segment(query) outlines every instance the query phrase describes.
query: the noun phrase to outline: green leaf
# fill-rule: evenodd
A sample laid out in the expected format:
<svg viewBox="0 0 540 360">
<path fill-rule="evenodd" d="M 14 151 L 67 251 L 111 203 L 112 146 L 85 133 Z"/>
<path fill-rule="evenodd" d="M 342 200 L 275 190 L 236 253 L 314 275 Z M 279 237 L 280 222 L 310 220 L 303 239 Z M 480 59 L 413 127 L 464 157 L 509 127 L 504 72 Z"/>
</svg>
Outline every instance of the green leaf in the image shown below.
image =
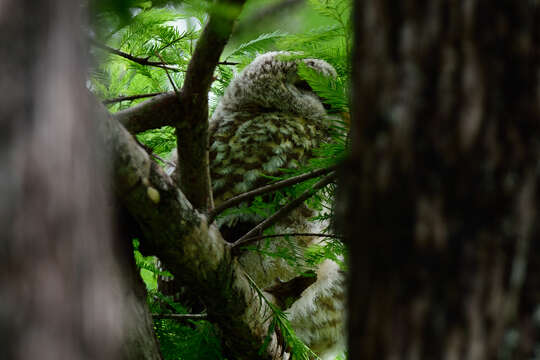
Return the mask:
<svg viewBox="0 0 540 360">
<path fill-rule="evenodd" d="M 286 34 L 277 30 L 271 33 L 265 33 L 260 35 L 255 39 L 249 41 L 240 45 L 235 49 L 227 56 L 226 60 L 250 53 L 267 49 L 268 45 L 274 42 L 278 39 L 282 38 L 288 34 Z"/>
</svg>

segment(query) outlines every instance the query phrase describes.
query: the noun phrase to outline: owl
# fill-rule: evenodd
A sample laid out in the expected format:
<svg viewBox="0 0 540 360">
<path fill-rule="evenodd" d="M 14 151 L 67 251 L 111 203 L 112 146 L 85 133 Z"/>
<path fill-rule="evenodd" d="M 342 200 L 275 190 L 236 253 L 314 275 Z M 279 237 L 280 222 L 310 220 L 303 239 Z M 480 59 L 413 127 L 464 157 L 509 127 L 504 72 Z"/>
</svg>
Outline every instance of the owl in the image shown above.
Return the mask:
<svg viewBox="0 0 540 360">
<path fill-rule="evenodd" d="M 280 57 L 286 57 L 287 53 L 273 52 L 259 56 L 237 77 L 230 84 L 214 113 L 210 122 L 210 152 L 212 184 L 216 205 L 230 197 L 249 190 L 266 182 L 262 175 L 278 175 L 281 168 L 295 169 L 309 158 L 313 149 L 328 135 L 328 123 L 326 111 L 321 101 L 309 87 L 306 81 L 301 79 L 297 73 L 297 61 L 280 60 Z M 303 61 L 309 66 L 327 76 L 336 77 L 335 69 L 322 60 L 308 59 Z"/>
<path fill-rule="evenodd" d="M 209 142 L 210 168 L 214 200 L 216 206 L 232 197 L 263 185 L 269 181 L 267 177 L 281 175 L 283 168 L 295 169 L 305 164 L 313 155 L 313 150 L 329 138 L 329 119 L 322 101 L 298 74 L 298 64 L 302 62 L 326 77 L 337 77 L 335 69 L 325 61 L 316 59 L 293 59 L 287 52 L 271 52 L 259 56 L 250 64 L 230 83 L 212 116 L 209 129 Z M 283 305 L 293 328 L 298 336 L 321 357 L 328 358 L 336 351 L 344 350 L 344 277 L 336 263 L 327 259 L 315 269 L 316 280 L 301 292 L 299 298 L 290 305 L 284 303 L 277 298 L 280 291 L 273 291 L 282 284 L 293 281 L 298 277 L 298 268 L 281 258 L 274 256 L 263 256 L 260 252 L 246 251 L 238 258 L 246 272 L 261 289 L 267 289 L 269 298 Z M 316 212 L 303 205 L 274 226 L 276 233 L 289 233 L 294 232 L 311 233 L 318 232 L 325 225 L 308 221 Z M 220 229 L 226 241 L 235 241 L 263 219 L 259 215 L 246 213 L 234 213 L 219 220 Z M 284 248 L 293 249 L 297 258 L 302 258 L 307 247 L 318 242 L 314 237 L 275 238 L 269 242 L 263 239 L 257 246 L 262 247 L 267 254 Z"/>
</svg>

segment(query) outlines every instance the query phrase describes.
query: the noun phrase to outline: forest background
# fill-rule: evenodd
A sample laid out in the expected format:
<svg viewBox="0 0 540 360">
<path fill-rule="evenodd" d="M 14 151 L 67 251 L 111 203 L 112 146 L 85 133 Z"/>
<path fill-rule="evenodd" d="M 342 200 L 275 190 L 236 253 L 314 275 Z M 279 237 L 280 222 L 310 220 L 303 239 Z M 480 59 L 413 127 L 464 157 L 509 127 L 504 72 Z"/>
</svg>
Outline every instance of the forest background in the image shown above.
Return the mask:
<svg viewBox="0 0 540 360">
<path fill-rule="evenodd" d="M 196 212 L 206 200 L 203 180 L 196 189 L 171 188 L 142 142 L 161 157 L 173 146 L 170 129 L 145 133 L 135 142 L 130 134 L 172 123 L 207 118 L 208 103 L 194 101 L 187 112 L 183 97 L 211 87 L 217 101 L 233 70 L 220 55 L 239 13 L 237 6 L 209 13 L 203 33 L 196 27 L 174 45 L 137 42 L 146 30 L 169 42 L 183 32 L 168 26 L 178 20 L 167 10 L 155 11 L 150 8 L 174 2 L 96 2 L 96 9 L 82 9 L 112 16 L 93 18 L 104 26 L 88 25 L 77 1 L 5 1 L 0 4 L 1 84 L 3 97 L 0 105 L 2 173 L 1 225 L 7 235 L 1 246 L 0 335 L 2 358 L 160 358 L 146 301 L 145 292 L 133 267 L 133 244 L 139 244 L 138 261 L 150 290 L 155 289 L 156 275 L 166 275 L 141 253 L 156 253 L 171 273 L 184 278 L 206 300 L 222 335 L 198 348 L 218 358 L 224 349 L 231 358 L 269 358 L 280 354 L 259 352 L 268 332 L 267 318 L 247 319 L 253 309 L 244 296 L 250 287 L 231 266 L 222 266 L 229 255 L 216 232 Z M 539 117 L 540 13 L 538 1 L 517 2 L 363 1 L 354 4 L 354 39 L 342 31 L 343 48 L 332 35 L 329 41 L 351 58 L 353 71 L 333 60 L 339 74 L 351 76 L 353 86 L 349 156 L 340 176 L 344 197 L 339 217 L 349 249 L 349 340 L 350 359 L 538 359 L 539 260 L 538 255 L 538 199 Z M 175 340 L 164 349 L 191 356 L 178 338 L 195 350 L 202 333 L 215 331 L 210 323 L 190 320 L 189 325 L 158 319 L 158 333 Z M 109 115 L 88 92 L 89 88 L 104 99 L 150 91 L 172 90 L 174 83 L 183 87 L 161 96 L 161 105 L 131 118 L 123 100 L 108 106 L 124 119 Z M 287 50 L 298 50 L 304 44 L 314 57 L 326 56 L 316 45 L 325 41 L 320 32 L 310 39 L 309 32 L 339 21 L 319 12 L 319 17 L 307 16 L 306 28 L 299 31 Z M 133 218 L 122 223 L 111 222 L 117 209 L 110 207 L 111 187 L 146 236 L 132 242 Z M 250 45 L 263 52 L 286 41 L 285 28 L 267 33 Z M 133 43 L 106 43 L 107 34 L 137 25 L 137 15 L 143 24 L 132 30 Z M 107 72 L 89 58 L 86 41 L 106 54 Z M 347 113 L 341 86 L 331 87 L 337 113 Z M 289 331 L 281 331 L 299 356 L 311 356 Z M 247 35 L 230 44 L 230 54 L 257 37 Z M 137 53 L 140 57 L 130 60 L 102 45 Z M 184 153 L 197 154 L 205 143 L 195 141 Z M 234 66 L 245 64 L 253 55 L 241 51 Z M 182 6 L 192 5 L 193 19 L 207 10 L 187 1 Z M 204 138 L 204 125 L 189 134 L 190 139 Z M 280 314 L 263 303 L 262 307 L 279 322 Z M 186 311 L 178 304 L 167 304 L 177 312 Z M 242 6 L 241 0 L 216 3 Z M 183 52 L 167 50 L 184 45 Z M 161 213 L 152 211 L 158 201 Z M 192 173 L 203 174 L 195 165 Z M 171 219 L 182 219 L 175 227 Z"/>
</svg>

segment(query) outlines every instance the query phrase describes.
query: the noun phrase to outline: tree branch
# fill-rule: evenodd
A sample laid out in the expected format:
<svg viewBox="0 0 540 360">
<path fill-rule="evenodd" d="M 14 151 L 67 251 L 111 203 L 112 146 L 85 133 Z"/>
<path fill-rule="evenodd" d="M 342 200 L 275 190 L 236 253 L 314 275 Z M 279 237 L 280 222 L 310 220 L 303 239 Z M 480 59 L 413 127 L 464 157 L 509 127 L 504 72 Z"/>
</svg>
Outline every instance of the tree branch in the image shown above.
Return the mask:
<svg viewBox="0 0 540 360">
<path fill-rule="evenodd" d="M 166 69 L 173 71 L 184 71 L 177 67 L 173 67 L 166 63 L 162 61 L 161 62 L 149 61 L 148 58 L 144 58 L 136 57 L 132 55 L 113 48 L 99 42 L 93 39 L 90 39 L 90 43 L 95 46 L 99 48 L 103 49 L 111 53 L 132 61 L 141 65 L 151 66 Z"/>
<path fill-rule="evenodd" d="M 210 179 L 208 146 L 208 93 L 213 79 L 213 75 L 221 54 L 231 34 L 235 21 L 241 10 L 245 0 L 222 0 L 215 3 L 207 24 L 201 34 L 188 67 L 184 81 L 181 96 L 183 104 L 189 104 L 189 108 L 181 122 L 176 123 L 178 138 L 178 166 L 176 170 L 178 185 L 196 209 L 205 212 L 213 207 L 212 195 Z"/>
<path fill-rule="evenodd" d="M 229 199 L 210 211 L 208 215 L 208 222 L 212 223 L 218 215 L 225 210 L 257 196 L 275 191 L 310 179 L 324 175 L 335 170 L 337 166 L 332 166 L 330 167 L 316 170 L 267 185 L 261 187 L 239 195 Z"/>
<path fill-rule="evenodd" d="M 336 179 L 336 173 L 332 172 L 321 179 L 311 188 L 305 191 L 297 198 L 292 201 L 268 218 L 260 223 L 232 244 L 233 249 L 244 242 L 248 239 L 255 236 L 265 229 L 271 226 L 291 212 L 293 210 L 299 206 L 306 200 L 318 191 Z"/>
<path fill-rule="evenodd" d="M 170 166 L 175 166 L 176 164 L 170 161 L 165 159 L 154 153 L 152 148 L 146 145 L 137 139 L 137 137 L 134 137 L 135 140 L 139 146 L 145 150 L 147 154 L 148 154 L 155 159 L 156 159 Z"/>
<path fill-rule="evenodd" d="M 163 126 L 170 125 L 180 122 L 184 115 L 184 107 L 179 98 L 174 92 L 168 92 L 161 95 L 158 95 L 148 100 L 127 109 L 118 112 L 112 115 L 119 122 L 131 133 L 136 134 L 151 129 L 159 128 Z"/>
<path fill-rule="evenodd" d="M 176 85 L 171 76 L 167 68 L 163 69 L 165 70 L 167 77 L 174 91 L 178 98 L 180 103 L 182 103 L 182 101 L 180 97 L 180 93 L 176 86 Z M 163 62 L 164 62 L 164 60 L 160 54 L 156 52 L 156 56 Z"/>
<path fill-rule="evenodd" d="M 191 319 L 198 320 L 205 319 L 207 318 L 207 314 L 152 314 L 152 318 L 155 319 L 165 319 L 186 320 L 193 320 Z"/>
<path fill-rule="evenodd" d="M 323 237 L 327 237 L 331 238 L 342 239 L 343 237 L 339 235 L 332 234 L 316 233 L 282 233 L 280 234 L 263 235 L 247 238 L 241 241 L 237 241 L 231 246 L 234 248 L 240 246 L 249 244 L 262 239 L 271 238 L 291 236 L 302 236 Z"/>
<path fill-rule="evenodd" d="M 222 61 L 217 64 L 222 65 L 228 65 L 232 66 L 240 64 L 238 62 Z"/>
<path fill-rule="evenodd" d="M 111 104 L 119 102 L 126 101 L 135 100 L 149 97 L 153 97 L 159 95 L 165 94 L 167 92 L 153 92 L 155 93 L 141 94 L 125 96 L 121 96 L 116 98 L 102 100 L 104 101 L 101 102 L 105 105 Z"/>
</svg>

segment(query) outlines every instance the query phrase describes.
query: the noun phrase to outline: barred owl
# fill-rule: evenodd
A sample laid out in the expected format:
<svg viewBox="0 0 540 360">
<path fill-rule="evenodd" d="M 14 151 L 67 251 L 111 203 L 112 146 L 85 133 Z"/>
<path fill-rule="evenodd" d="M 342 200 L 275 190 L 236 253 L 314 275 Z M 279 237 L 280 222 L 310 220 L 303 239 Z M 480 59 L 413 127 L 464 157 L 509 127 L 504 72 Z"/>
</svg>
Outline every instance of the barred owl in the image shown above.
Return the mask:
<svg viewBox="0 0 540 360">
<path fill-rule="evenodd" d="M 298 77 L 296 61 L 283 61 L 278 59 L 287 53 L 272 52 L 257 57 L 228 87 L 210 122 L 210 139 L 211 173 L 215 200 L 218 203 L 232 196 L 249 190 L 265 181 L 261 174 L 272 175 L 278 174 L 280 168 L 295 168 L 309 157 L 311 152 L 327 134 L 328 123 L 326 113 L 321 101 L 311 90 L 305 81 Z M 335 69 L 322 60 L 308 59 L 303 61 L 309 66 L 328 76 L 336 76 Z"/>
<path fill-rule="evenodd" d="M 231 82 L 213 115 L 210 125 L 210 151 L 211 175 L 216 206 L 233 196 L 260 186 L 269 180 L 261 175 L 278 175 L 281 168 L 296 168 L 307 161 L 316 147 L 327 138 L 329 125 L 326 112 L 322 102 L 297 73 L 298 61 L 303 61 L 306 65 L 327 76 L 335 77 L 336 73 L 333 67 L 324 61 L 315 59 L 293 60 L 283 60 L 286 53 L 273 52 L 259 56 Z M 322 356 L 329 354 L 336 348 L 343 348 L 343 307 L 344 289 L 343 278 L 336 263 L 327 260 L 316 269 L 317 280 L 301 293 L 300 298 L 287 309 L 291 323 L 298 336 Z M 296 276 L 296 270 L 282 259 L 271 257 L 262 257 L 256 252 L 247 252 L 239 259 L 245 269 L 261 288 L 269 289 L 276 286 L 276 282 L 289 280 Z M 297 210 L 286 219 L 277 224 L 276 232 L 310 232 L 315 225 L 306 219 L 314 214 L 306 206 Z M 236 236 L 243 234 L 234 231 L 234 226 L 244 231 L 258 220 L 243 217 L 234 225 L 232 233 Z M 317 240 L 307 237 L 293 239 L 301 250 Z M 272 241 L 273 248 L 290 245 L 285 239 Z"/>
<path fill-rule="evenodd" d="M 299 61 L 326 76 L 336 77 L 336 73 L 333 67 L 324 61 L 315 59 L 286 60 L 287 53 L 271 52 L 259 56 L 231 82 L 214 113 L 210 122 L 210 166 L 215 206 L 234 196 L 262 185 L 269 180 L 262 175 L 279 175 L 282 168 L 294 169 L 307 162 L 315 148 L 329 136 L 329 121 L 323 104 L 307 83 L 298 76 L 297 69 Z M 327 260 L 315 270 L 317 278 L 286 311 L 295 332 L 305 343 L 322 357 L 327 357 L 344 348 L 344 278 L 335 262 Z M 279 257 L 263 256 L 256 252 L 246 252 L 240 256 L 239 261 L 261 289 L 271 289 L 298 276 L 297 269 Z M 276 225 L 276 232 L 318 232 L 315 228 L 320 225 L 307 220 L 315 213 L 305 206 L 296 210 Z M 233 241 L 246 232 L 260 220 L 257 216 L 244 214 L 231 216 L 219 228 L 227 241 Z M 289 245 L 301 252 L 319 240 L 309 237 L 296 237 L 292 239 L 272 239 L 269 252 Z M 279 302 L 272 293 L 268 296 Z"/>
</svg>

